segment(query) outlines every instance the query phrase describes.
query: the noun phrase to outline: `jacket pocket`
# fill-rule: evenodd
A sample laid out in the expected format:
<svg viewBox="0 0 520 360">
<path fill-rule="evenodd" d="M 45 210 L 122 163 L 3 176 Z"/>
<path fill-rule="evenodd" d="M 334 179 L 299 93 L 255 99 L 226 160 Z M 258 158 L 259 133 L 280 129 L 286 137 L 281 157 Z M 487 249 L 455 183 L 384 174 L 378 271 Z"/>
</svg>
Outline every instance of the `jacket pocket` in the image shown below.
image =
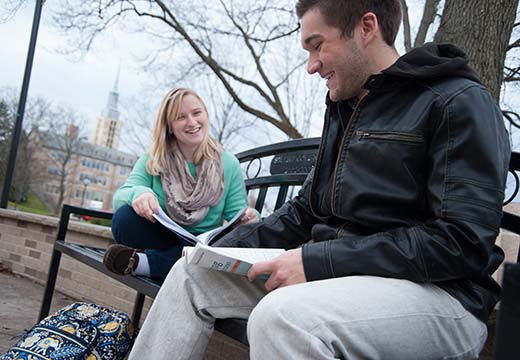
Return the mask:
<svg viewBox="0 0 520 360">
<path fill-rule="evenodd" d="M 358 136 L 360 141 L 363 140 L 374 140 L 391 141 L 411 143 L 415 144 L 419 144 L 424 143 L 424 139 L 422 135 L 416 133 L 400 132 L 379 131 L 371 130 L 359 130 L 355 132 L 357 137 Z"/>
</svg>

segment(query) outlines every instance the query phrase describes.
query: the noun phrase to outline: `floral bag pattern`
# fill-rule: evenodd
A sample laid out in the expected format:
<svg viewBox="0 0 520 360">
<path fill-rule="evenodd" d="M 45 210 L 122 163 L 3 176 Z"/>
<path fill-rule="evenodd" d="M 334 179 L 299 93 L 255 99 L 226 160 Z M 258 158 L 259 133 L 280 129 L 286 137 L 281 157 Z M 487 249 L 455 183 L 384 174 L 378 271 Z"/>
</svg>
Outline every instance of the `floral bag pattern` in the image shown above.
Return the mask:
<svg viewBox="0 0 520 360">
<path fill-rule="evenodd" d="M 74 303 L 45 318 L 24 335 L 8 352 L 0 356 L 0 360 L 104 360 L 114 360 L 123 359 L 130 348 L 136 335 L 132 324 L 129 318 L 125 313 L 109 309 L 95 304 L 81 303 Z"/>
</svg>

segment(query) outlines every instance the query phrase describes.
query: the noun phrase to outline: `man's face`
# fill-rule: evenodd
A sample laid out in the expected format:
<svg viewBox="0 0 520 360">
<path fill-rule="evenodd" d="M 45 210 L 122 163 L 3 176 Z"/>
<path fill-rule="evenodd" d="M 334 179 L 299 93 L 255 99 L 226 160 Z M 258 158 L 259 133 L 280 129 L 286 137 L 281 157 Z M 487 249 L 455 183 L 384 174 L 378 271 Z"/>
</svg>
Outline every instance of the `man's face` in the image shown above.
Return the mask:
<svg viewBox="0 0 520 360">
<path fill-rule="evenodd" d="M 363 86 L 370 74 L 367 63 L 364 59 L 357 42 L 357 26 L 351 38 L 342 37 L 340 29 L 326 24 L 319 9 L 315 7 L 306 12 L 301 20 L 301 39 L 303 48 L 308 51 L 309 55 L 307 71 L 311 74 L 318 73 L 326 81 L 326 85 L 330 92 L 330 98 L 334 101 L 346 100 L 360 95 Z"/>
</svg>

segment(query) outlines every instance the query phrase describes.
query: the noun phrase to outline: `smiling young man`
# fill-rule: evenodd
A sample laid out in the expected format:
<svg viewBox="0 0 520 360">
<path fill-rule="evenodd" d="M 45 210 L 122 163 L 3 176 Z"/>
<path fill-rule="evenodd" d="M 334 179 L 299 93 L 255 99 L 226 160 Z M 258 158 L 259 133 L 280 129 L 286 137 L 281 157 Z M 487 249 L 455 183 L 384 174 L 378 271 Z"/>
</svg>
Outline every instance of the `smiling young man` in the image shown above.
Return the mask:
<svg viewBox="0 0 520 360">
<path fill-rule="evenodd" d="M 499 228 L 510 149 L 500 110 L 466 62 L 463 52 L 451 45 L 428 44 L 400 57 L 393 46 L 401 18 L 400 0 L 298 0 L 297 13 L 301 20 L 301 44 L 309 52 L 308 73 L 319 73 L 329 90 L 323 133 L 316 166 L 297 197 L 259 224 L 242 226 L 218 242 L 217 246 L 262 247 L 284 247 L 291 250 L 273 260 L 253 265 L 248 279 L 177 263 L 168 276 L 146 320 L 129 359 L 202 359 L 215 318 L 247 318 L 251 359 L 476 359 L 487 336 L 485 321 L 498 299 L 499 287 L 490 275 L 503 260 L 503 252 L 494 244 Z M 262 272 L 271 274 L 266 282 L 256 279 Z"/>
</svg>

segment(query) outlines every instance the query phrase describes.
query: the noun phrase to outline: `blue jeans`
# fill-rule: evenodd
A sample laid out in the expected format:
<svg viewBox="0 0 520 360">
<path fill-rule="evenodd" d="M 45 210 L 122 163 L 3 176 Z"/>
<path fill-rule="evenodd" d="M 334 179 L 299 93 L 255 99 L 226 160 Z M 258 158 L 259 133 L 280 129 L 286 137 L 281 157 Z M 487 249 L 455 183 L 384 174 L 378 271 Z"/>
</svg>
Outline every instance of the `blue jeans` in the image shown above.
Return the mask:
<svg viewBox="0 0 520 360">
<path fill-rule="evenodd" d="M 117 210 L 114 215 L 112 221 L 112 231 L 115 241 L 120 244 L 143 250 L 148 258 L 151 273 L 150 277 L 161 281 L 165 279 L 169 271 L 176 261 L 181 257 L 183 246 L 184 246 L 177 236 L 158 222 L 154 223 L 136 214 L 132 207 L 128 205 L 124 205 Z"/>
</svg>

